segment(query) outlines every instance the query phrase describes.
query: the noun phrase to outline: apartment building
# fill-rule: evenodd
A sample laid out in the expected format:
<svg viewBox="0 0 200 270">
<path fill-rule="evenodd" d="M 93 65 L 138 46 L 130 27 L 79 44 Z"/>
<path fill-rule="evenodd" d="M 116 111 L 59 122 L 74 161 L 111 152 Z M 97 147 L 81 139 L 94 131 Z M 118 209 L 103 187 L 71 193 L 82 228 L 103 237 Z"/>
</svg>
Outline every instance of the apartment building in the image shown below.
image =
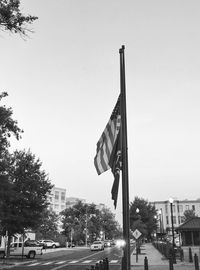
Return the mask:
<svg viewBox="0 0 200 270">
<path fill-rule="evenodd" d="M 55 212 L 57 214 L 58 214 L 66 208 L 66 189 L 63 188 L 53 187 L 51 193 L 48 197 L 50 204 L 49 208 Z"/>
<path fill-rule="evenodd" d="M 104 207 L 105 208 L 106 207 L 105 204 L 101 203 L 97 205 L 96 204 L 96 209 L 100 211 L 102 211 Z"/>
<path fill-rule="evenodd" d="M 195 214 L 195 215 L 200 217 L 200 199 L 194 200 L 190 200 L 184 199 L 186 200 L 180 200 L 174 199 L 172 203 L 173 223 L 175 228 L 181 225 L 184 221 L 184 212 L 187 210 L 193 210 Z M 161 232 L 168 230 L 170 230 L 172 226 L 171 219 L 171 205 L 168 199 L 165 201 L 156 201 L 152 202 L 156 209 L 158 214 L 159 227 Z"/>
<path fill-rule="evenodd" d="M 86 200 L 84 199 L 82 199 L 74 197 L 67 197 L 66 200 L 66 208 L 72 207 L 79 201 L 83 202 L 81 203 L 86 203 Z"/>
<path fill-rule="evenodd" d="M 72 207 L 79 201 L 81 201 L 84 205 L 86 202 L 86 200 L 84 199 L 79 198 L 75 197 L 66 197 L 66 189 L 63 188 L 53 187 L 51 193 L 48 197 L 50 204 L 49 208 L 55 212 L 57 214 L 58 214 L 62 211 L 67 208 Z M 99 204 L 95 206 L 97 209 L 101 210 L 106 206 L 103 204 Z"/>
</svg>

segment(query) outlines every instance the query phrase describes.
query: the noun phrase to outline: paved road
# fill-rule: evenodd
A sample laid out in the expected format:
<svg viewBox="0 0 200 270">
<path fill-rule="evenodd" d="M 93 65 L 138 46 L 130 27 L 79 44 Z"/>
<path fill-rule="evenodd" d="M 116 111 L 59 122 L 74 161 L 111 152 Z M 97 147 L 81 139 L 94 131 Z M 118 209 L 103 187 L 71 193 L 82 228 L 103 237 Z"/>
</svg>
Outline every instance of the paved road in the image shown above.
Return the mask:
<svg viewBox="0 0 200 270">
<path fill-rule="evenodd" d="M 61 269 L 66 270 L 84 270 L 88 268 L 90 269 L 92 264 L 93 265 L 107 257 L 109 261 L 110 270 L 120 270 L 121 255 L 121 251 L 116 247 L 111 248 L 105 248 L 105 251 L 92 252 L 88 249 L 84 248 L 80 249 L 80 248 L 67 249 L 51 252 L 48 251 L 41 256 L 36 258 L 35 260 L 31 260 L 24 259 L 24 263 L 14 267 L 15 270 L 23 270 L 27 269 L 40 270 L 57 270 Z"/>
</svg>

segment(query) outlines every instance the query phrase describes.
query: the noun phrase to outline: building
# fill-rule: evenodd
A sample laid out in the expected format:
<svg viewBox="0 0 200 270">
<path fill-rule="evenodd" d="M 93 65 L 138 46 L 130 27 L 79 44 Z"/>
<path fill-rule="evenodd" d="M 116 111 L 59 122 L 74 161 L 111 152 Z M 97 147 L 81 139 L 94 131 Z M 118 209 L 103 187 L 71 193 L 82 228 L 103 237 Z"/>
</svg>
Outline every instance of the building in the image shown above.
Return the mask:
<svg viewBox="0 0 200 270">
<path fill-rule="evenodd" d="M 180 200 L 174 199 L 172 205 L 173 221 L 174 227 L 175 229 L 181 225 L 184 221 L 184 212 L 187 210 L 193 210 L 195 214 L 195 215 L 200 217 L 200 199 L 194 200 L 190 200 L 184 199 L 186 200 Z M 162 232 L 170 231 L 172 226 L 171 219 L 171 206 L 169 200 L 165 201 L 158 201 L 152 202 L 156 209 L 158 214 L 159 227 Z"/>
<path fill-rule="evenodd" d="M 96 204 L 96 209 L 100 211 L 104 210 L 102 209 L 107 207 L 105 207 L 105 204 L 101 203 L 97 205 Z"/>
<path fill-rule="evenodd" d="M 50 204 L 49 208 L 55 212 L 57 214 L 58 214 L 66 208 L 66 189 L 62 188 L 53 187 L 51 193 L 48 197 Z"/>
<path fill-rule="evenodd" d="M 195 217 L 189 220 L 188 220 L 178 227 L 178 229 L 177 229 L 180 234 L 182 245 L 182 247 L 184 258 L 185 261 L 190 262 L 194 254 L 200 255 L 200 217 Z"/>
<path fill-rule="evenodd" d="M 79 198 L 75 197 L 66 197 L 66 189 L 63 188 L 53 187 L 51 193 L 48 197 L 49 203 L 50 201 L 49 209 L 53 210 L 56 214 L 58 214 L 62 211 L 67 208 L 72 207 L 79 201 L 81 201 L 84 205 L 86 202 L 86 200 L 84 199 Z M 99 204 L 95 206 L 98 210 L 102 210 L 105 206 L 104 204 Z"/>
<path fill-rule="evenodd" d="M 82 199 L 74 197 L 67 197 L 66 200 L 66 208 L 68 208 L 72 207 L 79 201 L 83 202 L 81 203 L 86 203 L 86 200 L 84 199 Z"/>
</svg>

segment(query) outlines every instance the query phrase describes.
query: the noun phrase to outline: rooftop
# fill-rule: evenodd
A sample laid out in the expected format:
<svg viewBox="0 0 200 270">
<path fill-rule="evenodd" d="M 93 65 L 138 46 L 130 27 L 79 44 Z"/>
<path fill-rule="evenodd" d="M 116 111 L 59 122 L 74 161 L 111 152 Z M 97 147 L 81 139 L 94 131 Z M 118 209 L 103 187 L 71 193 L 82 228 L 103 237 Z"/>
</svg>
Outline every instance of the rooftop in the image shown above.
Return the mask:
<svg viewBox="0 0 200 270">
<path fill-rule="evenodd" d="M 200 217 L 196 217 L 192 218 L 181 225 L 175 230 L 182 231 L 192 231 L 196 230 L 200 231 Z"/>
</svg>

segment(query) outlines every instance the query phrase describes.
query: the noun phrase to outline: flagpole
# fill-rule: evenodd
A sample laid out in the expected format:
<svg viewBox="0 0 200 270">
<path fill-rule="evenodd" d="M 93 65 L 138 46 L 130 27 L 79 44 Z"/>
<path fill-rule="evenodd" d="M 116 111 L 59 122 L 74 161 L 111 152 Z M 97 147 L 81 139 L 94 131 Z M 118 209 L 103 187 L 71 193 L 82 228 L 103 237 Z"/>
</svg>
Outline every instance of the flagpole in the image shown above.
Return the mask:
<svg viewBox="0 0 200 270">
<path fill-rule="evenodd" d="M 123 218 L 123 237 L 126 243 L 126 244 L 123 251 L 122 266 L 122 270 L 130 270 L 130 235 L 129 231 L 130 231 L 129 209 L 129 193 L 128 172 L 128 161 L 127 140 L 127 129 L 126 108 L 126 92 L 125 71 L 125 58 L 124 54 L 125 46 L 123 45 L 119 51 L 120 55 L 120 76 L 121 98 L 121 129 L 122 163 L 122 196 Z"/>
</svg>

